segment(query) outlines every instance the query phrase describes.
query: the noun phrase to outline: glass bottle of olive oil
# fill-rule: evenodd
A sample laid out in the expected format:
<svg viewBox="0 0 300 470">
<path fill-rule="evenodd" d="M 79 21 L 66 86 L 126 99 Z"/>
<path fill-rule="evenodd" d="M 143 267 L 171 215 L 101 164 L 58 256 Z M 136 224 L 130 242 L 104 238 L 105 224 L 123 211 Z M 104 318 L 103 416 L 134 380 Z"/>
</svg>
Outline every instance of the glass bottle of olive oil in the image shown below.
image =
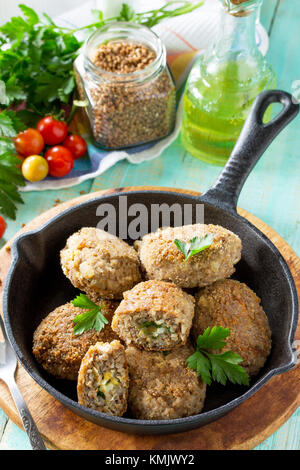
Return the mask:
<svg viewBox="0 0 300 470">
<path fill-rule="evenodd" d="M 181 137 L 184 146 L 192 155 L 208 163 L 219 165 L 225 164 L 238 138 L 252 103 L 256 96 L 263 90 L 275 88 L 276 82 L 275 73 L 267 62 L 258 48 L 256 40 L 256 23 L 258 19 L 262 0 L 219 0 L 220 6 L 219 38 L 216 42 L 195 64 L 191 72 L 185 89 L 183 117 Z M 271 117 L 271 107 L 268 111 L 270 116 L 265 116 L 265 120 Z"/>
</svg>

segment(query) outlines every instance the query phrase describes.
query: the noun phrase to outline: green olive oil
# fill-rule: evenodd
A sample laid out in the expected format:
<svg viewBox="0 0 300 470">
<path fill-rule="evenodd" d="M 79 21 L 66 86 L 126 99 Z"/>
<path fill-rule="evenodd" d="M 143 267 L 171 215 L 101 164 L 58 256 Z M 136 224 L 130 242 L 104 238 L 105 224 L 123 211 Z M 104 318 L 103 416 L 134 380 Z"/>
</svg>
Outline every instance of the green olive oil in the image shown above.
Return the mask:
<svg viewBox="0 0 300 470">
<path fill-rule="evenodd" d="M 220 37 L 215 46 L 195 63 L 188 79 L 184 96 L 183 116 L 181 137 L 183 145 L 194 156 L 208 163 L 219 165 L 224 165 L 229 157 L 241 131 L 253 101 L 260 92 L 267 89 L 273 89 L 276 85 L 275 74 L 256 46 L 255 33 L 256 16 L 261 1 L 252 1 L 253 12 L 257 12 L 251 19 L 252 10 L 245 16 L 233 16 L 222 8 L 221 21 L 224 37 Z M 270 106 L 263 120 L 271 119 L 272 110 Z"/>
</svg>

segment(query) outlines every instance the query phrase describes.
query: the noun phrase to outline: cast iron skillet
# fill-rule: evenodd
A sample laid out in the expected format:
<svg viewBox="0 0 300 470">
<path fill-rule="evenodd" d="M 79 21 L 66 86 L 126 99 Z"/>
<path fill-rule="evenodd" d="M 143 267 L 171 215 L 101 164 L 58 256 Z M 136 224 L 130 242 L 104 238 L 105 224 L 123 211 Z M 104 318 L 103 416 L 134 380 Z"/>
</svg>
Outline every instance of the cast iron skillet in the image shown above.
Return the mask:
<svg viewBox="0 0 300 470">
<path fill-rule="evenodd" d="M 292 343 L 297 324 L 298 312 L 297 294 L 292 276 L 286 263 L 274 245 L 254 226 L 236 213 L 237 198 L 249 173 L 265 150 L 280 131 L 297 115 L 299 108 L 290 95 L 281 91 L 267 91 L 259 95 L 254 103 L 241 135 L 231 156 L 215 185 L 201 197 L 165 191 L 148 191 L 122 192 L 90 200 L 66 211 L 49 221 L 40 229 L 21 235 L 15 242 L 12 248 L 13 257 L 4 292 L 4 314 L 5 324 L 10 341 L 21 363 L 37 383 L 63 404 L 87 420 L 120 431 L 142 434 L 155 434 L 179 432 L 199 427 L 219 418 L 258 391 L 271 377 L 289 370 L 295 365 Z M 237 266 L 235 277 L 245 283 L 257 293 L 268 316 L 272 332 L 272 352 L 260 374 L 253 378 L 249 387 L 213 385 L 209 387 L 204 410 L 201 414 L 180 419 L 149 421 L 132 419 L 129 415 L 121 418 L 108 416 L 79 405 L 76 400 L 76 387 L 74 383 L 56 380 L 45 372 L 36 362 L 31 352 L 33 331 L 44 316 L 58 306 L 74 298 L 78 293 L 62 273 L 59 262 L 59 251 L 64 247 L 67 237 L 84 226 L 97 226 L 99 219 L 95 212 L 101 203 L 111 203 L 119 214 L 119 195 L 127 196 L 128 204 L 143 203 L 150 209 L 151 204 L 190 204 L 194 206 L 202 202 L 205 206 L 205 223 L 219 224 L 231 230 L 241 237 L 243 245 L 242 259 Z M 269 124 L 262 124 L 262 117 L 270 103 L 281 102 L 284 108 Z"/>
</svg>

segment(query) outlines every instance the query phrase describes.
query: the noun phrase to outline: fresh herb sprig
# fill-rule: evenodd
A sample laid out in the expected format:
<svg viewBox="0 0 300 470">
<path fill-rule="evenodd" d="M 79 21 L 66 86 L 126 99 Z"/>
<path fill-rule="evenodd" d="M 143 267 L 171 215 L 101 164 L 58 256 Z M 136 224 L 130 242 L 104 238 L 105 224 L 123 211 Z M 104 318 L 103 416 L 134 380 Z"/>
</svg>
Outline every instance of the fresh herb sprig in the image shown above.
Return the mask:
<svg viewBox="0 0 300 470">
<path fill-rule="evenodd" d="M 190 257 L 195 255 L 208 248 L 213 242 L 214 237 L 212 234 L 208 234 L 203 237 L 195 237 L 188 242 L 180 241 L 182 240 L 175 239 L 174 242 L 177 247 L 185 257 L 185 261 L 187 261 Z"/>
<path fill-rule="evenodd" d="M 137 23 L 150 28 L 167 19 L 183 15 L 192 12 L 204 4 L 204 0 L 194 3 L 184 0 L 167 1 L 166 4 L 159 8 L 139 13 L 129 5 L 124 2 L 118 15 L 104 20 L 103 11 L 95 9 L 93 11 L 94 16 L 98 20 L 91 24 L 72 31 L 74 32 L 90 29 L 95 29 L 111 22 L 119 21 L 132 22 Z"/>
<path fill-rule="evenodd" d="M 142 13 L 136 14 L 136 21 L 139 23 L 151 28 L 152 27 L 166 19 L 175 17 L 183 15 L 191 12 L 203 5 L 204 1 L 201 1 L 196 3 L 192 3 L 189 1 L 168 1 L 165 5 L 158 9 Z"/>
<path fill-rule="evenodd" d="M 11 107 L 26 102 L 26 110 L 34 115 L 43 116 L 49 114 L 57 116 L 62 112 L 62 106 L 70 103 L 75 87 L 73 65 L 82 44 L 73 34 L 56 25 L 45 13 L 41 17 L 32 9 L 22 4 L 18 6 L 22 10 L 23 16 L 14 17 L 0 28 L 0 88 L 1 92 L 0 101 L 1 107 Z"/>
<path fill-rule="evenodd" d="M 25 127 L 17 115 L 17 113 L 11 110 L 7 110 L 0 113 L 0 213 L 14 220 L 16 219 L 17 203 L 24 203 L 20 194 L 19 187 L 25 185 L 24 179 L 19 168 L 20 162 L 17 156 L 12 139 L 18 132 L 23 131 Z M 1 100 L 1 92 L 0 94 L 0 102 Z"/>
<path fill-rule="evenodd" d="M 203 335 L 199 335 L 197 342 L 197 347 L 195 353 L 188 357 L 187 362 L 189 368 L 196 371 L 203 381 L 210 386 L 213 380 L 225 385 L 228 380 L 234 384 L 249 385 L 249 376 L 243 367 L 238 364 L 244 360 L 237 354 L 229 351 L 219 354 L 215 354 L 208 351 L 222 349 L 226 344 L 225 339 L 230 335 L 230 330 L 219 326 L 215 326 L 212 328 L 208 328 L 204 331 Z"/>
<path fill-rule="evenodd" d="M 92 11 L 95 21 L 91 24 L 76 28 L 63 27 L 59 28 L 63 31 L 74 34 L 83 31 L 95 30 L 109 23 L 118 21 L 121 22 L 133 22 L 151 28 L 165 20 L 193 12 L 204 4 L 204 0 L 195 3 L 191 3 L 190 0 L 173 0 L 175 1 L 170 1 L 160 8 L 139 13 L 128 4 L 126 3 L 122 3 L 121 9 L 118 15 L 110 18 L 104 18 L 103 10 L 93 9 Z M 51 20 L 45 13 L 43 16 Z"/>
<path fill-rule="evenodd" d="M 79 294 L 72 302 L 74 306 L 86 310 L 85 312 L 75 317 L 73 321 L 75 324 L 73 331 L 75 335 L 81 335 L 82 333 L 93 329 L 99 332 L 109 323 L 105 316 L 102 313 L 102 307 L 96 304 L 84 294 Z"/>
</svg>

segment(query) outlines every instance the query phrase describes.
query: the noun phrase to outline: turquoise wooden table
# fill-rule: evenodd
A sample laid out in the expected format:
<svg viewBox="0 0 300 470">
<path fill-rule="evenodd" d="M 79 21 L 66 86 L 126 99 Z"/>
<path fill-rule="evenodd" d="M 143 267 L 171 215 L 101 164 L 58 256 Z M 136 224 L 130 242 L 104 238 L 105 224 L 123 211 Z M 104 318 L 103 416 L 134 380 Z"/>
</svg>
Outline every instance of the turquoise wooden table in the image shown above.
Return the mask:
<svg viewBox="0 0 300 470">
<path fill-rule="evenodd" d="M 19 208 L 17 221 L 8 223 L 5 240 L 0 241 L 0 247 L 19 230 L 21 226 L 53 206 L 59 201 L 63 202 L 83 194 L 112 187 L 151 185 L 174 187 L 202 191 L 208 189 L 220 172 L 220 167 L 210 166 L 199 161 L 186 152 L 178 138 L 157 160 L 137 165 L 122 161 L 99 177 L 72 188 L 58 191 L 34 192 L 24 194 L 25 204 Z M 247 181 L 239 200 L 239 206 L 257 216 L 277 231 L 300 256 L 300 118 L 298 118 L 279 136 L 258 164 Z M 270 34 L 270 46 L 268 58 L 278 74 L 278 88 L 290 91 L 297 81 L 300 89 L 300 67 L 299 40 L 300 9 L 298 0 L 265 0 L 262 12 L 261 21 Z M 300 449 L 300 408 L 290 419 L 275 433 L 255 449 L 261 450 Z M 9 449 L 30 449 L 26 434 L 9 420 L 0 409 L 0 450 Z"/>
</svg>

